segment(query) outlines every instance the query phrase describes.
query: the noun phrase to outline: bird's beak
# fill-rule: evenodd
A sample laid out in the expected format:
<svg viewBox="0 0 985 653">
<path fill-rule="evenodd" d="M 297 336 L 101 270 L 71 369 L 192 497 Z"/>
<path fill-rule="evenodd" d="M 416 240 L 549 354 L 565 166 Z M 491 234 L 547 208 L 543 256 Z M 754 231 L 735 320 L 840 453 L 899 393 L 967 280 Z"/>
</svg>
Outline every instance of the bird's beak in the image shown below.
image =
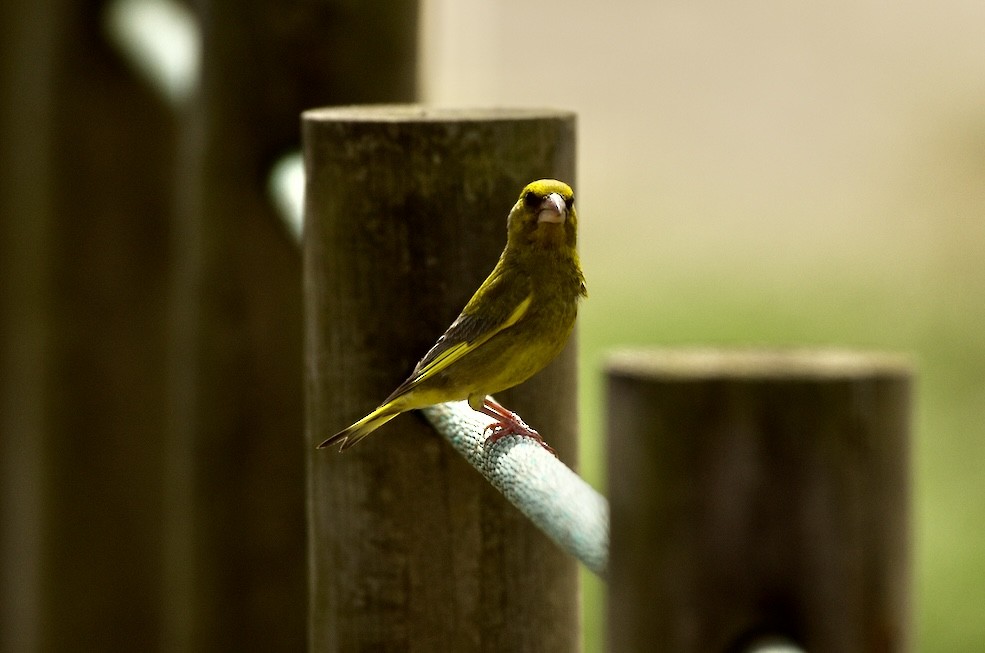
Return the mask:
<svg viewBox="0 0 985 653">
<path fill-rule="evenodd" d="M 564 222 L 567 216 L 567 209 L 564 201 L 558 193 L 551 193 L 544 198 L 539 207 L 537 221 L 538 223 L 545 222 L 559 224 Z"/>
</svg>

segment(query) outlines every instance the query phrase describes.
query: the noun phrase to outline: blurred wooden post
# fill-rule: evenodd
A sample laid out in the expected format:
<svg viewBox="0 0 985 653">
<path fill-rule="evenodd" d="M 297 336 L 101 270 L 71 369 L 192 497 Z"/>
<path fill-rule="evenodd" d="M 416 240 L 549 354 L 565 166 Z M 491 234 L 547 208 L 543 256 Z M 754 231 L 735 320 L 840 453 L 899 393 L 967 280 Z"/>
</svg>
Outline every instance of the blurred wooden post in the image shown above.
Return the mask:
<svg viewBox="0 0 985 653">
<path fill-rule="evenodd" d="M 301 257 L 298 245 L 267 197 L 267 178 L 275 160 L 299 146 L 298 116 L 303 109 L 329 102 L 413 100 L 416 88 L 416 0 L 374 0 L 354 4 L 342 1 L 199 0 L 196 4 L 202 28 L 202 69 L 200 86 L 182 124 L 182 152 L 178 168 L 175 255 L 171 308 L 173 332 L 170 436 L 167 449 L 166 650 L 303 650 L 306 630 L 306 586 L 302 365 Z"/>
<path fill-rule="evenodd" d="M 899 358 L 864 353 L 668 351 L 623 353 L 612 357 L 608 365 L 608 411 L 609 489 L 612 517 L 608 637 L 612 653 L 657 650 L 692 652 L 736 651 L 760 636 L 785 636 L 811 653 L 909 651 L 909 435 L 911 371 Z"/>
<path fill-rule="evenodd" d="M 107 3 L 95 0 L 9 0 L 0 12 L 0 421 L 0 651 L 156 650 L 160 638 L 162 486 L 160 468 L 165 428 L 166 279 L 169 260 L 170 185 L 175 124 L 172 110 L 146 85 L 133 77 L 103 40 L 102 15 Z"/>
<path fill-rule="evenodd" d="M 302 129 L 307 177 L 304 253 L 310 582 L 310 651 L 404 650 L 409 651 L 575 651 L 579 649 L 577 564 L 548 541 L 415 415 L 403 415 L 345 454 L 312 447 L 376 406 L 406 375 L 453 319 L 493 266 L 505 243 L 506 216 L 524 184 L 541 176 L 572 180 L 574 173 L 574 118 L 572 114 L 542 111 L 430 111 L 415 106 L 313 110 L 304 114 Z M 575 350 L 571 344 L 556 362 L 522 387 L 498 397 L 543 433 L 566 462 L 573 462 L 575 451 Z"/>
</svg>

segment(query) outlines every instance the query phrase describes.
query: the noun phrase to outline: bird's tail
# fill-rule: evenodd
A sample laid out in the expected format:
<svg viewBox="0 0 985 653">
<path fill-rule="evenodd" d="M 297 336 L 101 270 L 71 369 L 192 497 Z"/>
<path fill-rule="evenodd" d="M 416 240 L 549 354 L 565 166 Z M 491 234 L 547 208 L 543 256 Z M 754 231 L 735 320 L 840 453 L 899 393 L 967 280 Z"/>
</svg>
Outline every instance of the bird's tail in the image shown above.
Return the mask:
<svg viewBox="0 0 985 653">
<path fill-rule="evenodd" d="M 403 412 L 394 408 L 390 402 L 380 407 L 342 431 L 328 438 L 318 446 L 319 449 L 328 447 L 341 442 L 340 451 L 344 451 L 369 435 L 381 426 Z"/>
</svg>

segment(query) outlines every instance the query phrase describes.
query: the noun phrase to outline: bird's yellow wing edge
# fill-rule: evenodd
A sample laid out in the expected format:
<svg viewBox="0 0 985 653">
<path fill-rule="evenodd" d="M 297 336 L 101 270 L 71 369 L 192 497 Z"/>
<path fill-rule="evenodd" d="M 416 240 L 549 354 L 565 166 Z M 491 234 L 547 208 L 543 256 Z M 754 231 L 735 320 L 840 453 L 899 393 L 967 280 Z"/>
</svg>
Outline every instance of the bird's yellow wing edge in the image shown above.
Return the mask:
<svg viewBox="0 0 985 653">
<path fill-rule="evenodd" d="M 472 341 L 463 342 L 456 345 L 443 352 L 426 366 L 420 370 L 408 388 L 408 390 L 429 377 L 445 369 L 450 365 L 460 359 L 469 352 L 478 347 L 502 331 L 515 325 L 526 313 L 532 303 L 533 298 L 532 294 L 526 297 L 514 310 L 507 319 L 496 328 L 491 330 Z"/>
</svg>

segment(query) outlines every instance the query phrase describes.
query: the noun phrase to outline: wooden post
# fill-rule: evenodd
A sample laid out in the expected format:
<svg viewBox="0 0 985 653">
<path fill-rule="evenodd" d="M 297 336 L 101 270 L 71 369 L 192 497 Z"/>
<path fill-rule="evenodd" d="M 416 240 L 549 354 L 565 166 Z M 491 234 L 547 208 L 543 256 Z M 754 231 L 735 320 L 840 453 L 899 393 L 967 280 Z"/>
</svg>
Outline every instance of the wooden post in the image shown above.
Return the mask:
<svg viewBox="0 0 985 653">
<path fill-rule="evenodd" d="M 624 353 L 611 357 L 608 366 L 608 412 L 609 488 L 612 516 L 608 638 L 613 653 L 649 650 L 692 652 L 738 651 L 753 640 L 770 635 L 785 637 L 811 652 L 904 652 L 909 650 L 908 469 L 911 371 L 899 358 L 875 354 L 840 352 L 765 352 L 669 351 Z"/>
<path fill-rule="evenodd" d="M 178 191 L 171 312 L 172 324 L 170 424 L 167 452 L 165 649 L 172 650 L 302 650 L 306 636 L 306 597 L 302 349 L 301 260 L 299 248 L 266 195 L 268 173 L 278 157 L 298 147 L 298 116 L 303 109 L 328 102 L 405 101 L 415 97 L 416 0 L 374 0 L 354 4 L 342 1 L 199 0 L 203 47 L 201 82 L 182 125 L 183 146 L 175 187 Z"/>
<path fill-rule="evenodd" d="M 407 651 L 575 651 L 579 649 L 577 565 L 520 515 L 416 415 L 401 415 L 347 453 L 313 449 L 318 442 L 374 408 L 405 376 L 450 323 L 493 266 L 505 243 L 506 215 L 525 183 L 544 176 L 570 180 L 574 177 L 574 116 L 566 113 L 539 111 L 436 111 L 407 106 L 316 110 L 305 113 L 302 130 L 307 174 L 304 262 L 305 282 L 310 592 L 310 651 L 402 650 Z M 544 434 L 566 462 L 573 462 L 576 432 L 574 347 L 570 345 L 554 363 L 522 387 L 498 396 Z"/>
<path fill-rule="evenodd" d="M 172 112 L 152 90 L 131 76 L 103 39 L 101 19 L 107 3 L 94 0 L 10 0 L 0 12 L 0 262 L 0 651 L 157 650 L 160 636 L 162 486 L 160 468 L 164 439 L 166 346 L 165 291 L 169 258 L 169 197 L 175 124 Z"/>
</svg>

